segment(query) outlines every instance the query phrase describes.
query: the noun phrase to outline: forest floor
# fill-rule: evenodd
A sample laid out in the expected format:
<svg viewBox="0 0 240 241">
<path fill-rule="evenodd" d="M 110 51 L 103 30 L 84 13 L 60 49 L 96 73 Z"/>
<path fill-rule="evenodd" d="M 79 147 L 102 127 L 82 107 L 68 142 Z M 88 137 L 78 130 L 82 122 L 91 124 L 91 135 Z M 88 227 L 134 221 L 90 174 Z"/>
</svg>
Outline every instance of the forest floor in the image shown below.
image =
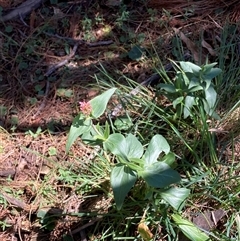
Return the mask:
<svg viewBox="0 0 240 241">
<path fill-rule="evenodd" d="M 174 61 L 183 61 L 186 54 L 190 55 L 190 61 L 200 64 L 216 62 L 221 62 L 217 49 L 225 40 L 220 39 L 227 26 L 232 42 L 224 61 L 227 66 L 235 58 L 232 46 L 240 46 L 239 25 L 229 22 L 228 13 L 221 10 L 199 16 L 185 10 L 171 11 L 151 8 L 140 1 L 130 1 L 126 4 L 121 4 L 117 1 L 96 1 L 47 1 L 26 16 L 16 18 L 0 24 L 0 165 L 0 240 L 26 240 L 43 240 L 113 240 L 113 231 L 118 232 L 117 240 L 141 240 L 135 224 L 143 218 L 141 214 L 128 224 L 122 224 L 123 220 L 138 212 L 138 208 L 132 208 L 127 215 L 115 213 L 113 197 L 99 190 L 98 184 L 108 180 L 98 176 L 88 185 L 82 184 L 81 174 L 94 159 L 95 150 L 79 141 L 72 146 L 70 153 L 65 154 L 67 137 L 73 118 L 79 113 L 79 101 L 89 100 L 108 87 L 101 85 L 101 81 L 108 82 L 108 75 L 114 81 L 108 85 L 129 85 L 129 79 L 139 84 L 154 74 L 156 70 Z M 240 171 L 238 163 L 240 159 L 239 123 L 240 112 L 237 105 L 235 109 L 217 132 L 219 156 L 227 163 L 236 164 L 235 175 Z M 167 229 L 156 223 L 149 228 L 157 234 L 155 240 L 168 240 Z M 2 16 L 24 1 L 0 1 Z M 121 216 L 120 221 L 107 237 L 107 231 L 115 214 Z M 218 108 L 223 113 L 225 108 L 232 109 L 234 100 L 228 105 L 227 101 Z M 139 61 L 143 56 L 133 46 L 145 49 L 144 61 Z M 225 220 L 220 220 L 217 229 L 225 230 Z M 200 205 L 211 207 L 215 202 L 206 201 Z M 215 207 L 225 213 L 226 204 Z M 151 95 L 155 92 L 154 88 L 150 88 Z M 64 215 L 67 213 L 74 213 L 79 215 Z M 240 192 L 236 183 L 236 193 Z M 234 197 L 240 199 L 237 193 Z M 234 205 L 240 204 L 234 200 Z"/>
</svg>

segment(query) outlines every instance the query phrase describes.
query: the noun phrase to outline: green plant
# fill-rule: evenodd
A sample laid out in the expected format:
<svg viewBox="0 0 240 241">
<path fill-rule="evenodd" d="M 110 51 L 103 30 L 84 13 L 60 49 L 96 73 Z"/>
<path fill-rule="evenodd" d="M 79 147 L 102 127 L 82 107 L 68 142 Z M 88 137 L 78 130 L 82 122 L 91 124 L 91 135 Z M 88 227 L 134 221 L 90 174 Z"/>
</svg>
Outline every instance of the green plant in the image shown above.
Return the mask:
<svg viewBox="0 0 240 241">
<path fill-rule="evenodd" d="M 8 224 L 6 220 L 0 220 L 0 226 L 2 230 L 3 231 L 4 231 L 9 227 L 11 227 L 11 224 Z"/>
<path fill-rule="evenodd" d="M 93 29 L 93 23 L 92 19 L 91 19 L 86 16 L 85 17 L 81 22 L 82 28 L 84 32 L 83 36 L 84 40 L 89 41 L 89 40 L 91 41 L 95 40 L 95 38 L 93 34 L 92 27 Z"/>
<path fill-rule="evenodd" d="M 0 193 L 0 205 L 4 207 L 5 209 L 7 207 L 8 203 L 5 197 Z"/>
<path fill-rule="evenodd" d="M 31 137 L 35 139 L 36 138 L 42 133 L 42 131 L 41 127 L 38 127 L 35 133 L 33 131 L 29 130 L 26 132 L 24 133 L 30 135 Z"/>
<path fill-rule="evenodd" d="M 130 17 L 130 12 L 126 10 L 126 6 L 124 5 L 123 4 L 120 8 L 117 19 L 115 21 L 116 26 L 124 30 L 126 29 L 125 23 L 128 21 L 129 21 Z"/>
<path fill-rule="evenodd" d="M 59 217 L 59 215 L 55 215 L 51 214 L 46 210 L 39 210 L 37 213 L 37 217 L 39 220 L 39 221 L 42 226 L 42 228 L 46 228 L 45 229 L 50 231 L 53 230 L 56 224 L 56 222 Z"/>
<path fill-rule="evenodd" d="M 221 69 L 217 68 L 213 68 L 217 63 L 207 64 L 201 67 L 190 62 L 180 62 L 180 66 L 179 70 L 176 75 L 174 82 L 170 83 L 160 83 L 158 86 L 161 92 L 172 102 L 173 106 L 176 110 L 175 117 L 179 118 L 183 115 L 184 119 L 190 116 L 191 117 L 197 113 L 203 112 L 208 115 L 214 117 L 215 119 L 219 119 L 219 117 L 215 111 L 217 96 L 212 80 L 221 73 Z M 194 113 L 194 109 L 196 110 Z"/>
<path fill-rule="evenodd" d="M 175 163 L 175 155 L 170 151 L 170 147 L 165 138 L 161 135 L 157 135 L 153 136 L 146 150 L 144 152 L 144 147 L 136 137 L 130 133 L 125 136 L 119 133 L 114 133 L 110 134 L 110 125 L 106 122 L 105 127 L 93 124 L 93 119 L 98 119 L 104 112 L 109 100 L 116 90 L 116 88 L 112 88 L 88 102 L 80 102 L 81 113 L 75 118 L 71 127 L 66 146 L 66 151 L 68 152 L 71 146 L 78 137 L 80 136 L 82 140 L 89 144 L 101 146 L 105 152 L 106 156 L 110 160 L 110 155 L 115 155 L 115 163 L 110 176 L 110 183 L 113 190 L 114 198 L 118 209 L 121 209 L 125 198 L 130 190 L 139 178 L 145 181 L 147 186 L 146 190 L 146 194 L 150 199 L 152 188 L 160 188 L 164 190 L 171 184 L 179 182 L 181 178 L 177 171 L 172 168 Z M 172 207 L 179 208 L 179 206 L 173 203 Z M 157 159 L 161 153 L 160 160 Z M 181 198 L 181 204 L 183 201 Z"/>
</svg>

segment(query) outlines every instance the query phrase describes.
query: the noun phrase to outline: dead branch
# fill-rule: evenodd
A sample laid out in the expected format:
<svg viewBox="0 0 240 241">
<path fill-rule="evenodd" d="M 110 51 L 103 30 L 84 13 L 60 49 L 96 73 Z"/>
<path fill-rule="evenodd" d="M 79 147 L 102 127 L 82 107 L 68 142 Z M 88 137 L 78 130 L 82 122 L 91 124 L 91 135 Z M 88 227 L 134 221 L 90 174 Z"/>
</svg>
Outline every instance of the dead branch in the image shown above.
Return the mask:
<svg viewBox="0 0 240 241">
<path fill-rule="evenodd" d="M 44 32 L 46 35 L 60 39 L 65 40 L 71 43 L 85 44 L 86 45 L 90 47 L 95 47 L 99 46 L 110 45 L 114 43 L 112 40 L 100 41 L 95 42 L 91 42 L 89 43 L 84 40 L 71 38 L 67 37 L 64 37 L 57 34 L 52 34 L 45 32 Z"/>
<path fill-rule="evenodd" d="M 94 47 L 106 45 L 110 45 L 114 43 L 112 40 L 107 40 L 109 41 L 100 41 L 92 43 L 85 43 L 90 47 Z"/>
<path fill-rule="evenodd" d="M 49 76 L 59 68 L 67 64 L 70 59 L 75 55 L 79 44 L 77 43 L 76 42 L 71 52 L 65 59 L 49 68 L 49 69 L 45 74 L 46 78 L 47 77 Z"/>
<path fill-rule="evenodd" d="M 101 220 L 103 218 L 100 217 L 98 218 L 97 218 L 93 220 L 88 223 L 83 225 L 80 227 L 79 227 L 76 229 L 72 231 L 71 232 L 72 235 L 77 233 L 83 230 L 92 225 L 96 222 Z"/>
<path fill-rule="evenodd" d="M 19 17 L 23 18 L 24 17 L 31 12 L 39 7 L 45 0 L 27 0 L 18 6 L 13 10 L 7 14 L 0 18 L 0 22 L 3 22 L 11 20 Z"/>
</svg>

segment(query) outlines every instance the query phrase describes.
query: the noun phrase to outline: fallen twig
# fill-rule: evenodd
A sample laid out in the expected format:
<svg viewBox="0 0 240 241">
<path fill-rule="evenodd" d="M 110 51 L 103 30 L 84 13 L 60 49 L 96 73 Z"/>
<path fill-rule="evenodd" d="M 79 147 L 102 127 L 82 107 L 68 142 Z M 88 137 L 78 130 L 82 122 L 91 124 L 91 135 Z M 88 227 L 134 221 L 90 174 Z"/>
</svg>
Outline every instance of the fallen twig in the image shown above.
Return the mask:
<svg viewBox="0 0 240 241">
<path fill-rule="evenodd" d="M 3 22 L 11 20 L 19 17 L 23 18 L 24 17 L 32 11 L 38 8 L 45 0 L 27 0 L 18 6 L 13 10 L 7 14 L 2 17 L 0 17 L 0 22 Z"/>
<path fill-rule="evenodd" d="M 105 41 L 101 41 L 90 43 L 86 43 L 86 45 L 88 45 L 90 47 L 94 47 L 106 45 L 110 45 L 114 43 L 112 40 L 109 40 Z"/>
<path fill-rule="evenodd" d="M 72 236 L 73 235 L 83 230 L 92 225 L 96 222 L 102 219 L 101 217 L 99 218 L 95 218 L 97 219 L 93 220 L 86 224 L 81 226 L 81 227 L 78 228 L 72 231 L 71 232 Z"/>
<path fill-rule="evenodd" d="M 76 50 L 77 50 L 79 44 L 77 43 L 76 42 L 71 52 L 65 59 L 49 68 L 47 72 L 45 74 L 46 77 L 50 76 L 51 74 L 59 68 L 67 64 L 68 61 L 76 54 Z"/>
<path fill-rule="evenodd" d="M 57 34 L 53 34 L 45 32 L 44 32 L 46 35 L 60 39 L 65 40 L 71 43 L 85 44 L 86 45 L 90 47 L 95 47 L 99 46 L 110 45 L 114 43 L 112 40 L 99 41 L 95 42 L 89 43 L 84 40 L 71 38 L 69 37 L 64 37 Z"/>
</svg>

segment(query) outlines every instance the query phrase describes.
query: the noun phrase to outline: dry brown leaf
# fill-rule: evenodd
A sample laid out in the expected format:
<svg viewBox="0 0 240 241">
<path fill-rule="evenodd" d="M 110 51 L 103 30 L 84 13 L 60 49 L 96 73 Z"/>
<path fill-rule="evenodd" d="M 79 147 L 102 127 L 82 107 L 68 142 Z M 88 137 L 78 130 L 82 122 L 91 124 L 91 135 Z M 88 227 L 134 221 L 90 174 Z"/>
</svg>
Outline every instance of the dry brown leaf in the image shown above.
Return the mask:
<svg viewBox="0 0 240 241">
<path fill-rule="evenodd" d="M 141 221 L 138 225 L 138 231 L 142 238 L 146 241 L 148 241 L 152 239 L 153 238 L 153 234 L 152 233 L 148 227 L 145 223 Z"/>
<path fill-rule="evenodd" d="M 62 18 L 66 16 L 65 15 L 59 8 L 55 7 L 53 7 L 54 13 L 54 17 L 60 19 L 58 18 Z"/>
<path fill-rule="evenodd" d="M 206 48 L 208 51 L 212 56 L 216 56 L 217 55 L 215 51 L 213 49 L 210 44 L 209 44 L 203 39 L 201 43 L 202 45 L 202 47 Z"/>
<path fill-rule="evenodd" d="M 204 230 L 209 231 L 217 226 L 217 224 L 226 214 L 225 210 L 219 209 L 218 210 L 212 211 L 206 211 L 198 216 L 193 218 L 192 222 L 199 227 Z"/>
<path fill-rule="evenodd" d="M 202 57 L 201 59 L 197 49 L 197 46 L 187 37 L 186 36 L 183 32 L 176 28 L 173 28 L 174 31 L 186 45 L 188 49 L 189 49 L 193 56 L 194 60 L 196 64 L 201 64 L 201 62 L 205 62 L 204 59 L 205 61 L 205 56 L 200 56 Z"/>
</svg>

